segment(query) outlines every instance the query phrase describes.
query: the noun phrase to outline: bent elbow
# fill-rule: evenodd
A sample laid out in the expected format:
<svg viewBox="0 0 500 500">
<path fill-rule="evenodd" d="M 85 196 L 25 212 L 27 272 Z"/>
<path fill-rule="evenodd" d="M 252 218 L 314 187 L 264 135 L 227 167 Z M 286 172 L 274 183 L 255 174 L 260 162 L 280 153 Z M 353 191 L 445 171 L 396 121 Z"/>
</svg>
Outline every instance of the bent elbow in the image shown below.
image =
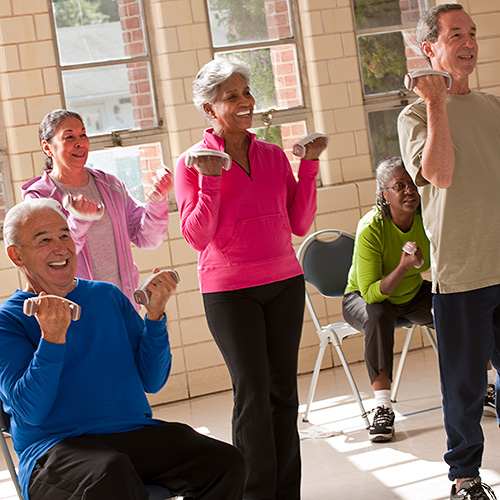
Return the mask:
<svg viewBox="0 0 500 500">
<path fill-rule="evenodd" d="M 433 179 L 428 181 L 436 187 L 440 189 L 448 189 L 452 184 L 452 177 L 444 176 L 438 176 Z"/>
</svg>

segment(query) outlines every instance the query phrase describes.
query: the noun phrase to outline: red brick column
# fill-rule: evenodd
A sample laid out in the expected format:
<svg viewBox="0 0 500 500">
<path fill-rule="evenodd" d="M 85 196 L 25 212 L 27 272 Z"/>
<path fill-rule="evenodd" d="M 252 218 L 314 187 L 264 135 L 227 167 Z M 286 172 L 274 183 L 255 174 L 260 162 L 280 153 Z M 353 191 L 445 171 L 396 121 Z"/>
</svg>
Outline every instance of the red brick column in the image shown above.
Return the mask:
<svg viewBox="0 0 500 500">
<path fill-rule="evenodd" d="M 415 34 L 415 28 L 402 31 L 405 47 L 405 51 L 407 62 L 407 68 L 409 72 L 415 71 L 418 68 L 429 67 L 416 41 Z M 419 5 L 419 0 L 401 0 L 400 2 L 401 18 L 402 24 L 415 23 L 418 21 L 421 16 Z"/>
<path fill-rule="evenodd" d="M 154 104 L 152 95 L 151 81 L 148 68 L 147 63 L 129 63 L 127 67 L 133 113 L 136 128 L 141 129 L 152 128 L 156 125 L 155 118 Z M 141 15 L 141 0 L 117 0 L 122 31 L 122 36 L 124 44 L 125 55 L 133 57 L 147 54 L 147 49 L 145 41 L 145 35 Z"/>
<path fill-rule="evenodd" d="M 296 68 L 296 58 L 294 45 L 271 46 L 270 50 L 277 101 L 277 107 L 286 108 L 297 106 L 301 103 L 301 89 Z M 291 23 L 286 0 L 265 0 L 266 21 L 269 39 L 281 39 L 291 36 Z M 281 126 L 281 134 L 283 142 L 283 148 L 288 157 L 293 169 L 297 171 L 299 162 L 292 152 L 293 144 L 305 134 L 305 127 L 300 124 L 287 124 Z"/>
</svg>

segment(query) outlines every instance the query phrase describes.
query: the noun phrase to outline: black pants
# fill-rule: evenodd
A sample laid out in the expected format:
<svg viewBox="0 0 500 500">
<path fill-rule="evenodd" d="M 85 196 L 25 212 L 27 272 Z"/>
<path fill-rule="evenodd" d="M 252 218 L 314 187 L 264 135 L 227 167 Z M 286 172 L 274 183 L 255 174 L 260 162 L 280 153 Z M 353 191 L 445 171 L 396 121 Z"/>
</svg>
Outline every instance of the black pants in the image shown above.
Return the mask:
<svg viewBox="0 0 500 500">
<path fill-rule="evenodd" d="M 487 365 L 490 360 L 494 368 L 500 374 L 500 284 L 466 292 L 445 294 L 435 293 L 433 301 L 435 311 L 444 420 L 447 437 L 447 450 L 444 457 L 449 466 L 449 479 L 476 477 L 481 466 L 484 446 L 484 436 L 481 426 L 485 392 L 487 385 Z M 500 422 L 500 415 L 498 403 L 500 399 L 500 378 L 497 374 L 496 385 L 496 396 L 498 421 Z"/>
<path fill-rule="evenodd" d="M 419 325 L 433 327 L 431 282 L 424 281 L 413 299 L 403 304 L 393 304 L 386 300 L 380 303 L 368 304 L 357 291 L 347 293 L 344 297 L 342 305 L 344 318 L 350 325 L 364 333 L 365 337 L 365 360 L 371 384 L 376 379 L 382 369 L 388 369 L 388 377 L 392 380 L 393 364 L 394 332 L 397 317 L 403 317 L 410 321 Z"/>
<path fill-rule="evenodd" d="M 244 498 L 248 500 L 296 500 L 300 498 L 301 466 L 297 426 L 298 410 L 297 377 L 297 360 L 302 327 L 305 298 L 303 275 L 271 284 L 234 291 L 204 294 L 204 304 L 209 327 L 224 357 L 231 375 L 234 392 L 234 404 L 232 426 L 234 444 L 242 451 L 250 466 L 250 473 Z"/>
<path fill-rule="evenodd" d="M 169 488 L 172 493 L 177 493 L 191 499 L 216 500 L 229 499 L 242 500 L 247 469 L 244 458 L 238 450 L 229 444 L 201 435 L 185 424 L 177 423 L 165 423 L 128 432 L 103 435 L 84 435 L 63 440 L 38 459 L 30 479 L 29 488 L 29 500 L 147 500 L 149 496 L 143 484 L 155 484 Z"/>
</svg>

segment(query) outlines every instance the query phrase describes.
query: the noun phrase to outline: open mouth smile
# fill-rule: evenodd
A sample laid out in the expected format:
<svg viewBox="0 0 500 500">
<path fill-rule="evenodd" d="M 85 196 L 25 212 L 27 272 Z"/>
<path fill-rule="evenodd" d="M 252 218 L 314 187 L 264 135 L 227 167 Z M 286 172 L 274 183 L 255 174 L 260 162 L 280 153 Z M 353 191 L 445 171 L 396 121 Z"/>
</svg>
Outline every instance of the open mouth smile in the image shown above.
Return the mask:
<svg viewBox="0 0 500 500">
<path fill-rule="evenodd" d="M 68 259 L 64 259 L 66 260 L 51 262 L 49 262 L 48 265 L 53 268 L 61 268 L 65 267 L 68 263 Z"/>
</svg>

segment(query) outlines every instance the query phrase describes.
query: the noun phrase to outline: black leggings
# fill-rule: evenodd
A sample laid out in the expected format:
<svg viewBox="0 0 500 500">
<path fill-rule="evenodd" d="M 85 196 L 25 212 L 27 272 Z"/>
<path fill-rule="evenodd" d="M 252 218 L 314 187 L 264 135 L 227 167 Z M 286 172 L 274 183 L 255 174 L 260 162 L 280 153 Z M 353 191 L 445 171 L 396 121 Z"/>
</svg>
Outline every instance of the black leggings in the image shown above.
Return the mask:
<svg viewBox="0 0 500 500">
<path fill-rule="evenodd" d="M 279 500 L 296 500 L 300 498 L 301 462 L 297 427 L 298 409 L 297 378 L 297 360 L 302 327 L 305 298 L 304 279 L 302 275 L 287 280 L 241 290 L 204 294 L 204 304 L 209 327 L 224 357 L 231 375 L 234 391 L 234 404 L 232 426 L 234 444 L 242 451 L 250 466 L 250 473 L 244 498 L 248 500 L 268 499 Z"/>
<path fill-rule="evenodd" d="M 242 500 L 247 469 L 242 453 L 229 444 L 201 435 L 185 424 L 177 423 L 163 423 L 133 431 L 103 435 L 84 435 L 63 440 L 38 459 L 30 479 L 28 492 L 31 500 L 147 500 L 149 496 L 143 484 L 155 484 L 169 488 L 171 492 L 180 494 L 187 498 L 210 500 Z"/>
</svg>

